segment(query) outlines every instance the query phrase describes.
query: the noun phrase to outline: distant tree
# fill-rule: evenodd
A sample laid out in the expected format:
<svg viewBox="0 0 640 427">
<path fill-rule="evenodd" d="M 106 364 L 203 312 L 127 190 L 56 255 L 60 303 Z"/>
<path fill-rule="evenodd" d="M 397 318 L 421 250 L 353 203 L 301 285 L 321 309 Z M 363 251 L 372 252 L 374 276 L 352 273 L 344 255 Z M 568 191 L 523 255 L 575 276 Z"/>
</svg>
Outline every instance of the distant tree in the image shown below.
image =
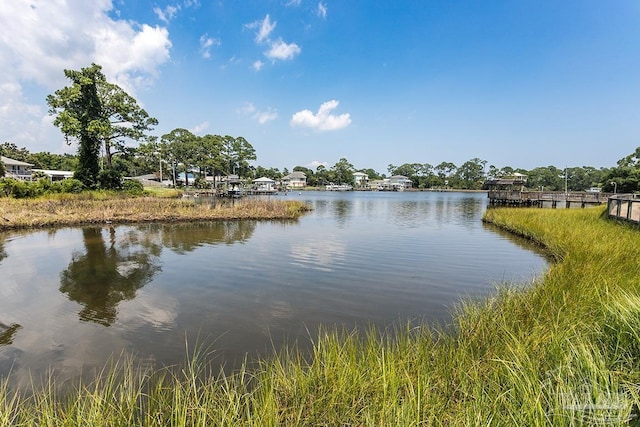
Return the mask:
<svg viewBox="0 0 640 427">
<path fill-rule="evenodd" d="M 194 134 L 187 130 L 182 128 L 177 128 L 161 137 L 160 149 L 172 167 L 174 186 L 176 185 L 176 177 L 175 175 L 179 165 L 182 165 L 185 172 L 185 184 L 189 186 L 188 173 L 195 161 L 196 157 L 197 143 L 198 139 Z"/>
<path fill-rule="evenodd" d="M 30 154 L 26 148 L 19 148 L 13 143 L 8 142 L 4 142 L 0 147 L 0 151 L 3 156 L 16 160 L 21 161 L 28 162 Z"/>
<path fill-rule="evenodd" d="M 331 169 L 334 175 L 334 180 L 338 183 L 345 184 L 349 184 L 353 185 L 354 181 L 353 173 L 355 170 L 354 166 L 345 158 L 341 158 Z"/>
<path fill-rule="evenodd" d="M 447 183 L 455 172 L 457 168 L 455 164 L 450 162 L 442 162 L 433 168 L 435 173 L 436 173 L 438 178 L 437 183 L 439 185 L 447 185 Z M 452 184 L 450 181 L 448 185 Z"/>
<path fill-rule="evenodd" d="M 482 187 L 484 179 L 484 167 L 487 162 L 478 158 L 474 158 L 457 167 L 456 176 L 459 187 L 465 189 L 479 189 Z"/>
<path fill-rule="evenodd" d="M 222 166 L 222 170 L 227 174 L 235 174 L 239 176 L 248 176 L 250 169 L 249 161 L 256 160 L 255 148 L 243 137 L 234 137 L 227 135 L 222 138 L 222 144 L 220 154 L 221 158 L 220 163 Z"/>
<path fill-rule="evenodd" d="M 549 191 L 559 191 L 564 190 L 564 170 L 553 166 L 549 166 L 545 167 L 537 167 L 527 172 L 527 187 L 531 189 L 538 190 L 543 189 Z"/>
<path fill-rule="evenodd" d="M 626 193 L 634 193 L 640 191 L 640 146 L 635 151 L 617 162 L 617 166 L 610 169 L 604 172 L 601 183 L 604 191 L 611 192 L 616 191 Z"/>
</svg>

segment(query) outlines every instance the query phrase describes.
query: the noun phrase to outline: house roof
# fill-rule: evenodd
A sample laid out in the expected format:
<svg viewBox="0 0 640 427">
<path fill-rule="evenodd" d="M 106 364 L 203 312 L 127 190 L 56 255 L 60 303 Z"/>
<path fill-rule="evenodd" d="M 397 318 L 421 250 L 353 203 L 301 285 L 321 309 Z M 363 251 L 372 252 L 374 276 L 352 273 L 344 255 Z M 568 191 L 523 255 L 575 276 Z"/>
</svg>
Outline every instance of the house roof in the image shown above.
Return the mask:
<svg viewBox="0 0 640 427">
<path fill-rule="evenodd" d="M 368 176 L 366 173 L 360 172 L 354 172 L 353 175 L 356 176 L 365 176 L 369 177 Z"/>
<path fill-rule="evenodd" d="M 0 156 L 1 158 L 2 163 L 6 165 L 24 166 L 28 166 L 30 167 L 34 165 L 29 163 L 28 163 L 9 158 L 4 156 Z"/>
<path fill-rule="evenodd" d="M 283 180 L 300 179 L 306 179 L 306 174 L 303 172 L 299 171 L 295 171 L 284 177 L 283 176 Z"/>
<path fill-rule="evenodd" d="M 275 183 L 275 181 L 269 178 L 265 177 L 263 177 L 253 180 L 254 183 Z"/>
</svg>

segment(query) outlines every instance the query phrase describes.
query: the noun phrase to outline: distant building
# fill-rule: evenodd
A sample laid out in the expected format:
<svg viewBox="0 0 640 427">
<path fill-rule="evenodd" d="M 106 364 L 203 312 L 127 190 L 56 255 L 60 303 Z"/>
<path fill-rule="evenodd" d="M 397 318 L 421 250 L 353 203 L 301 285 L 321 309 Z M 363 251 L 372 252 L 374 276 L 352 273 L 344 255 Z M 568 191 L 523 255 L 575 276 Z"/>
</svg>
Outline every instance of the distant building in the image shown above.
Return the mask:
<svg viewBox="0 0 640 427">
<path fill-rule="evenodd" d="M 49 180 L 53 182 L 62 180 L 72 178 L 75 172 L 69 171 L 50 170 L 40 169 L 31 169 L 34 174 L 38 173 L 46 176 Z"/>
<path fill-rule="evenodd" d="M 306 186 L 306 173 L 299 171 L 295 171 L 290 174 L 282 178 L 282 185 L 287 188 L 301 188 Z"/>
<path fill-rule="evenodd" d="M 353 172 L 354 182 L 354 186 L 357 188 L 367 188 L 369 183 L 369 178 L 367 174 L 362 172 L 355 172 L 354 174 Z"/>
<path fill-rule="evenodd" d="M 32 170 L 33 164 L 12 159 L 4 156 L 0 156 L 1 160 L 4 165 L 5 169 L 5 177 L 28 181 L 32 181 Z"/>
</svg>

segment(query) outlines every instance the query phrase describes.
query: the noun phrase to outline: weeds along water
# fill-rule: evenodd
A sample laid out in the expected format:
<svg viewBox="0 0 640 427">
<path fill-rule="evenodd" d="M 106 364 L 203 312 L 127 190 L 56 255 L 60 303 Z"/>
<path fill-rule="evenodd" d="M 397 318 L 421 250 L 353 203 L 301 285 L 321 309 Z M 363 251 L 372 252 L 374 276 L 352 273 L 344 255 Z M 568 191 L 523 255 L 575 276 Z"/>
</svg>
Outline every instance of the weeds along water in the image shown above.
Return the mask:
<svg viewBox="0 0 640 427">
<path fill-rule="evenodd" d="M 487 211 L 485 220 L 543 244 L 557 261 L 546 274 L 528 287 L 516 290 L 505 287 L 483 301 L 460 303 L 449 326 L 407 323 L 389 331 L 370 330 L 321 330 L 309 358 L 291 346 L 270 358 L 227 375 L 208 369 L 206 348 L 196 348 L 181 366 L 150 370 L 136 367 L 135 359 L 126 356 L 114 361 L 90 381 L 63 387 L 53 377 L 45 386 L 26 391 L 11 390 L 6 379 L 0 385 L 0 424 L 8 426 L 54 425 L 191 426 L 203 425 L 256 426 L 302 425 L 461 425 L 554 425 L 627 425 L 637 423 L 640 375 L 640 262 L 636 256 L 640 241 L 640 231 L 605 219 L 601 208 L 565 210 L 499 208 Z"/>
</svg>

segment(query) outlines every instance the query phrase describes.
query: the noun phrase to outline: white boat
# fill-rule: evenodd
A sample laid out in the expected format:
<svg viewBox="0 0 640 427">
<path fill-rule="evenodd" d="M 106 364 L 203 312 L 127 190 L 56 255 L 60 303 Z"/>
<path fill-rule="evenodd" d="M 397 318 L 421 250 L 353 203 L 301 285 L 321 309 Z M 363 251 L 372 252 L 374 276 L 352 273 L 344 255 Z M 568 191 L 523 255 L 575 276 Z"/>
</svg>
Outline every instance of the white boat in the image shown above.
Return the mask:
<svg viewBox="0 0 640 427">
<path fill-rule="evenodd" d="M 347 184 L 329 184 L 327 185 L 326 186 L 326 191 L 352 191 L 353 187 L 351 185 Z"/>
</svg>

